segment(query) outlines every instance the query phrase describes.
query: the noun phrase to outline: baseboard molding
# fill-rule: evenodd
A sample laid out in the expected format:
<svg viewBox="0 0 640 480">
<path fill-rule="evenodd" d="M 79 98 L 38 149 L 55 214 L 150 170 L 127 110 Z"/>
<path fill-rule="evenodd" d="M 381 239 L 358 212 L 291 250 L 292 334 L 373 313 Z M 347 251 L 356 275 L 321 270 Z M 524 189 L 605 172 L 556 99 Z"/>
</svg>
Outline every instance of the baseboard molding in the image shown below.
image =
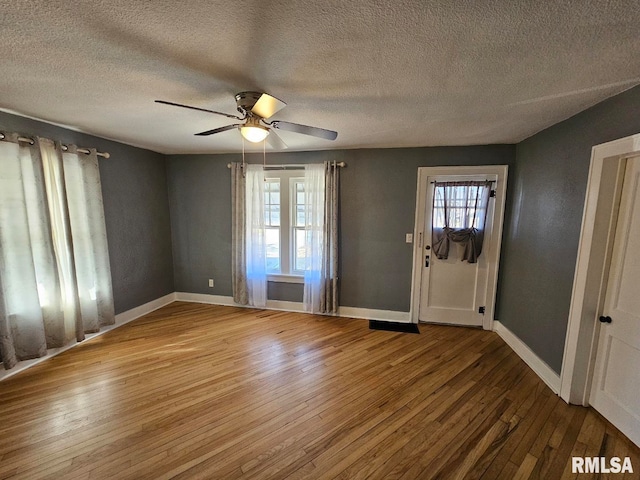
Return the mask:
<svg viewBox="0 0 640 480">
<path fill-rule="evenodd" d="M 352 318 L 410 323 L 410 316 L 409 312 L 402 312 L 352 307 L 340 307 L 336 316 Z M 243 305 L 235 304 L 232 297 L 215 295 L 180 292 L 176 292 L 176 300 L 190 302 L 243 307 Z M 268 300 L 267 302 L 266 309 L 296 312 L 305 312 L 303 303 L 299 302 Z"/>
<path fill-rule="evenodd" d="M 528 347 L 525 343 L 506 327 L 498 321 L 494 321 L 494 330 L 521 359 L 534 371 L 555 394 L 558 394 L 560 390 L 560 376 L 554 371 Z"/>
<path fill-rule="evenodd" d="M 179 301 L 227 306 L 243 307 L 248 308 L 255 308 L 251 306 L 238 304 L 234 302 L 233 297 L 216 295 L 181 292 L 176 292 L 176 300 Z M 302 303 L 296 302 L 272 300 L 267 301 L 266 309 L 283 311 L 300 312 L 304 312 L 304 308 Z"/>
<path fill-rule="evenodd" d="M 242 307 L 242 305 L 237 304 L 234 302 L 232 297 L 226 296 L 215 295 L 184 292 L 175 292 L 176 301 L 180 301 L 196 303 L 201 303 L 218 305 L 229 306 L 235 306 Z"/>
<path fill-rule="evenodd" d="M 410 314 L 409 312 L 394 311 L 373 309 L 354 307 L 348 307 L 339 307 L 338 311 L 338 315 L 342 317 L 357 318 L 361 319 L 387 321 L 402 323 L 411 323 Z"/>
<path fill-rule="evenodd" d="M 80 342 L 75 341 L 63 347 L 58 348 L 48 349 L 46 356 L 35 359 L 20 361 L 16 366 L 9 370 L 0 370 L 0 381 L 4 380 L 14 375 L 70 349 L 95 337 L 99 336 L 156 310 L 175 301 L 176 293 L 171 293 L 164 296 L 119 314 L 115 315 L 115 324 L 104 327 L 98 332 L 90 334 L 86 334 L 84 341 Z"/>
<path fill-rule="evenodd" d="M 114 326 L 108 328 L 112 329 L 129 322 L 154 311 L 175 301 L 176 299 L 176 294 L 174 292 L 129 310 L 116 315 L 116 322 Z"/>
</svg>

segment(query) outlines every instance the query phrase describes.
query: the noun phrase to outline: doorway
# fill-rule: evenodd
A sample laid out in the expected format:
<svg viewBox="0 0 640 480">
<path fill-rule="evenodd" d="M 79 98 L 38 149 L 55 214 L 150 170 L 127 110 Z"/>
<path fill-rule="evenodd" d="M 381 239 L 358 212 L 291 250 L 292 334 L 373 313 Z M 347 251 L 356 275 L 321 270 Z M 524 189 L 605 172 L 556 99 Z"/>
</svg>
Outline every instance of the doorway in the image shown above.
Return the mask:
<svg viewBox="0 0 640 480">
<path fill-rule="evenodd" d="M 423 322 L 482 327 L 488 330 L 492 329 L 506 190 L 507 165 L 501 166 L 445 167 L 422 167 L 418 169 L 418 178 L 414 238 L 413 270 L 411 304 L 411 319 L 413 323 Z M 433 214 L 438 217 L 438 200 L 443 194 L 437 190 L 436 182 L 463 182 L 472 184 L 490 181 L 492 192 L 485 212 L 469 210 L 469 215 L 476 214 L 486 217 L 484 239 L 481 253 L 474 262 L 461 261 L 463 247 L 451 242 L 447 259 L 435 254 L 432 239 Z M 461 191 L 463 197 L 467 194 Z M 434 211 L 434 196 L 436 203 Z"/>
<path fill-rule="evenodd" d="M 640 441 L 640 407 L 636 401 L 640 361 L 640 347 L 637 343 L 639 321 L 626 318 L 628 312 L 619 312 L 617 304 L 622 298 L 627 303 L 636 301 L 636 295 L 619 295 L 627 290 L 621 289 L 630 275 L 633 290 L 638 283 L 632 279 L 638 275 L 637 253 L 628 244 L 637 233 L 632 230 L 637 228 L 637 190 L 628 197 L 629 186 L 638 181 L 632 169 L 637 169 L 637 157 L 640 153 L 640 133 L 593 147 L 578 252 L 561 375 L 560 397 L 569 403 L 592 405 L 638 445 Z M 637 309 L 628 305 L 624 308 L 637 315 Z M 627 273 L 619 274 L 621 265 Z M 621 224 L 623 235 L 616 231 Z M 633 395 L 629 395 L 628 388 L 632 388 Z"/>
<path fill-rule="evenodd" d="M 597 342 L 597 351 L 595 357 L 593 379 L 589 403 L 615 425 L 633 441 L 640 446 L 640 369 L 640 299 L 637 286 L 640 281 L 640 156 L 633 158 L 627 158 L 613 245 L 605 296 L 602 311 L 599 317 L 599 332 L 596 336 Z"/>
</svg>

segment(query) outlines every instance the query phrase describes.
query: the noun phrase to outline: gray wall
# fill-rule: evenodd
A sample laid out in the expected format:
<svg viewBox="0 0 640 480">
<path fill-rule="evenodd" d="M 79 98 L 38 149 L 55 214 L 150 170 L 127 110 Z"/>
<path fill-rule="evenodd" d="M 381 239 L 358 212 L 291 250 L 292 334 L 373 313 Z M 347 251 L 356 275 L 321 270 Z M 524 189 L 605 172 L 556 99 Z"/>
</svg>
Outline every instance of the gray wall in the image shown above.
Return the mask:
<svg viewBox="0 0 640 480">
<path fill-rule="evenodd" d="M 405 234 L 413 231 L 414 222 L 417 168 L 421 166 L 512 164 L 516 147 L 508 145 L 485 146 L 389 149 L 277 153 L 268 154 L 267 161 L 272 164 L 310 163 L 328 160 L 345 161 L 348 166 L 341 170 L 340 209 L 340 304 L 344 306 L 400 311 L 408 311 L 410 306 L 412 246 L 405 243 Z M 231 296 L 231 208 L 230 173 L 225 164 L 242 158 L 237 154 L 223 155 L 176 155 L 168 157 L 169 194 L 171 213 L 176 291 Z M 269 299 L 301 301 L 303 286 L 292 284 L 269 284 Z M 207 287 L 207 278 L 215 278 L 215 288 Z M 250 156 L 248 161 L 259 162 L 262 157 Z"/>
<path fill-rule="evenodd" d="M 27 136 L 37 135 L 66 143 L 73 143 L 85 147 L 93 147 L 110 153 L 111 158 L 99 160 L 114 294 L 115 309 L 117 314 L 174 291 L 172 255 L 165 160 L 163 155 L 29 119 L 0 112 L 0 130 L 20 133 Z"/>
<path fill-rule="evenodd" d="M 640 87 L 635 87 L 533 136 L 517 145 L 515 167 L 509 172 L 512 188 L 509 196 L 505 224 L 497 310 L 497 317 L 555 371 L 560 372 L 561 368 L 587 181 L 592 146 L 640 132 Z"/>
</svg>

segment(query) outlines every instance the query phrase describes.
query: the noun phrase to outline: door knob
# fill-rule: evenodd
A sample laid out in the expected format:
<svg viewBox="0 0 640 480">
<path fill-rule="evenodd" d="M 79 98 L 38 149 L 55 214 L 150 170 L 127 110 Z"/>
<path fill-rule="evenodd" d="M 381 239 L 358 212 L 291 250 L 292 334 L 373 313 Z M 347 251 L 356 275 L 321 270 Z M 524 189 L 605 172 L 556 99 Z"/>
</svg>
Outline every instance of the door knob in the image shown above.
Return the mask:
<svg viewBox="0 0 640 480">
<path fill-rule="evenodd" d="M 600 316 L 599 319 L 600 322 L 605 323 L 612 323 L 612 320 L 610 316 Z"/>
</svg>

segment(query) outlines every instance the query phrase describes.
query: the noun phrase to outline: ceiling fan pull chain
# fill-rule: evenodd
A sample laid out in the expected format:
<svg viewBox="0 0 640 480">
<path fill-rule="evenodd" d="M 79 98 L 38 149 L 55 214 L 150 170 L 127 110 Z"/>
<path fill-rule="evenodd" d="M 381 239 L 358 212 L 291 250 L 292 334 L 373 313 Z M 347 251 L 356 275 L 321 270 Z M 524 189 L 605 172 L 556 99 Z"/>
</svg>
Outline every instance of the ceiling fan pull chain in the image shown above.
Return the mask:
<svg viewBox="0 0 640 480">
<path fill-rule="evenodd" d="M 242 139 L 242 173 L 243 177 L 246 177 L 245 156 L 245 146 L 244 139 L 241 135 Z"/>
</svg>

